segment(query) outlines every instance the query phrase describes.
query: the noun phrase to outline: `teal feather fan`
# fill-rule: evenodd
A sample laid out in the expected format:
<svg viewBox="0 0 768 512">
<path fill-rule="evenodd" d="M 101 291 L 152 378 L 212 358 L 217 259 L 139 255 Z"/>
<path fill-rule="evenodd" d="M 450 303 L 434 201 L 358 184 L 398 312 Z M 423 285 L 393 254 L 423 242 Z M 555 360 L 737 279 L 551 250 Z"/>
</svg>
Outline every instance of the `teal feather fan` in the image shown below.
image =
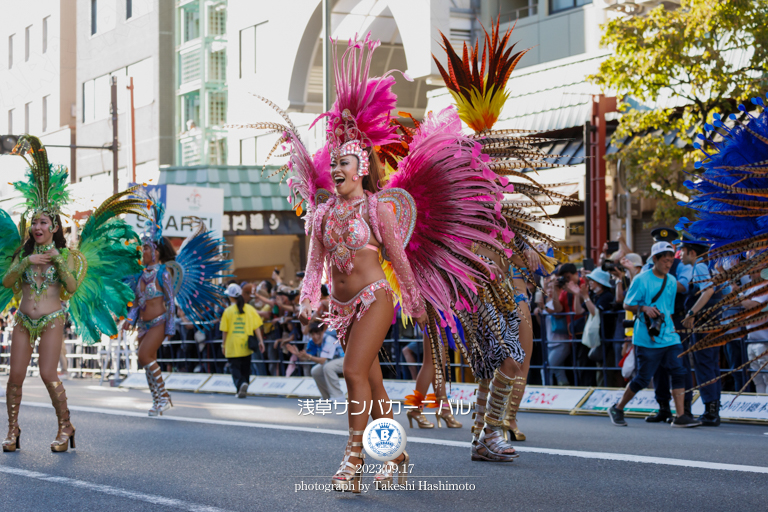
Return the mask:
<svg viewBox="0 0 768 512">
<path fill-rule="evenodd" d="M 101 335 L 114 336 L 118 333 L 117 322 L 127 315 L 129 305 L 135 299 L 132 289 L 122 281 L 123 277 L 141 272 L 140 255 L 140 248 L 138 236 L 128 224 L 117 216 L 124 213 L 145 215 L 143 208 L 147 202 L 129 196 L 135 192 L 133 188 L 110 197 L 94 212 L 83 228 L 78 248 L 87 262 L 87 270 L 81 283 L 69 302 L 69 310 L 77 330 L 87 345 L 100 341 Z"/>
<path fill-rule="evenodd" d="M 0 276 L 4 276 L 8 270 L 12 263 L 12 256 L 21 243 L 20 235 L 15 224 L 8 213 L 4 210 L 0 209 Z M 0 311 L 3 311 L 13 297 L 13 290 L 0 285 Z"/>
</svg>

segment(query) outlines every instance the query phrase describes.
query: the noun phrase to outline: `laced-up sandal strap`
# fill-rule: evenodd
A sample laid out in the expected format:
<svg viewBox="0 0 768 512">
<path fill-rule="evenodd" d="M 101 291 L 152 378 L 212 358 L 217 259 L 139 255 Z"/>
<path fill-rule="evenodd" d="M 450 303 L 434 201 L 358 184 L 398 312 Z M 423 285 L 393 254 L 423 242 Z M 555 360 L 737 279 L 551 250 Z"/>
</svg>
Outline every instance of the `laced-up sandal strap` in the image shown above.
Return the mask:
<svg viewBox="0 0 768 512">
<path fill-rule="evenodd" d="M 517 417 L 516 416 L 523 397 L 527 379 L 521 376 L 516 376 L 513 382 L 513 388 L 507 409 L 507 416 L 504 421 L 507 432 L 507 435 L 510 431 L 517 441 L 524 441 L 527 437 L 517 428 L 512 428 L 510 424 L 512 421 L 517 422 Z"/>
<path fill-rule="evenodd" d="M 497 369 L 489 388 L 489 394 L 486 411 L 484 418 L 484 425 L 476 444 L 472 452 L 473 458 L 477 457 L 481 460 L 501 462 L 509 461 L 518 456 L 504 438 L 503 430 L 503 420 L 512 389 L 511 383 L 513 379 Z M 513 450 L 513 453 L 503 453 L 507 450 Z"/>
<path fill-rule="evenodd" d="M 506 411 L 510 395 L 513 389 L 511 383 L 513 379 L 504 375 L 501 371 L 497 369 L 491 382 L 489 389 L 489 394 L 484 417 L 485 424 L 495 427 L 503 427 L 503 421 Z M 501 387 L 496 385 L 497 381 L 501 383 Z"/>
</svg>

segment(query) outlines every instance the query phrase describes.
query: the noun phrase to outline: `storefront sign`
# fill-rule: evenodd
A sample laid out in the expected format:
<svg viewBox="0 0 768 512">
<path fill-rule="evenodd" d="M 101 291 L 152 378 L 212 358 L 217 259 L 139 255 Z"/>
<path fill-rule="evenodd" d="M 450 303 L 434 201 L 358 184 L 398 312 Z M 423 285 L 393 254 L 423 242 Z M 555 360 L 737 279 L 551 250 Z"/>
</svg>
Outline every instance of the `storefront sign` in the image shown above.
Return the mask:
<svg viewBox="0 0 768 512">
<path fill-rule="evenodd" d="M 222 227 L 224 198 L 224 193 L 223 189 L 191 186 L 169 185 L 148 185 L 146 189 L 152 200 L 165 205 L 165 212 L 163 220 L 163 235 L 170 237 L 181 237 L 185 238 L 192 233 L 197 224 L 198 220 L 203 222 L 206 228 L 218 237 L 223 235 Z M 125 220 L 140 233 L 146 230 L 146 219 L 132 215 L 128 215 Z"/>
<path fill-rule="evenodd" d="M 304 222 L 302 218 L 296 216 L 294 212 L 276 211 L 272 212 L 267 211 L 263 212 L 227 212 L 223 217 L 223 231 L 225 236 L 251 235 L 299 235 L 304 234 Z"/>
</svg>

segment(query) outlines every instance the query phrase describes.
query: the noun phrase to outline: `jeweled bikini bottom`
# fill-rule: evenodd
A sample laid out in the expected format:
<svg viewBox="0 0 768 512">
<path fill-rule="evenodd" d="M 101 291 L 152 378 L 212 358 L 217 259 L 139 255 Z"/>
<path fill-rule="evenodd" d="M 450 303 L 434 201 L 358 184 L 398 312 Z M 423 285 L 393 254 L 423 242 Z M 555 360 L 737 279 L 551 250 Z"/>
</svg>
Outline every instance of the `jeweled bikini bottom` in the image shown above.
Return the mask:
<svg viewBox="0 0 768 512">
<path fill-rule="evenodd" d="M 151 329 L 156 326 L 166 321 L 167 316 L 167 312 L 147 321 L 139 319 L 137 321 L 138 334 L 138 338 L 143 338 L 146 333 Z"/>
<path fill-rule="evenodd" d="M 359 321 L 366 313 L 372 304 L 376 301 L 375 292 L 381 289 L 385 289 L 390 297 L 393 293 L 392 289 L 386 279 L 382 279 L 366 286 L 350 300 L 342 303 L 333 297 L 330 298 L 330 306 L 329 311 L 324 319 L 329 328 L 337 331 L 337 338 L 344 346 L 346 343 L 346 337 L 349 327 L 355 319 Z"/>
<path fill-rule="evenodd" d="M 48 327 L 57 319 L 64 316 L 65 312 L 62 308 L 59 310 L 54 312 L 34 319 L 18 310 L 15 315 L 15 324 L 24 328 L 29 333 L 29 341 L 32 346 L 37 342 L 47 327 Z"/>
</svg>

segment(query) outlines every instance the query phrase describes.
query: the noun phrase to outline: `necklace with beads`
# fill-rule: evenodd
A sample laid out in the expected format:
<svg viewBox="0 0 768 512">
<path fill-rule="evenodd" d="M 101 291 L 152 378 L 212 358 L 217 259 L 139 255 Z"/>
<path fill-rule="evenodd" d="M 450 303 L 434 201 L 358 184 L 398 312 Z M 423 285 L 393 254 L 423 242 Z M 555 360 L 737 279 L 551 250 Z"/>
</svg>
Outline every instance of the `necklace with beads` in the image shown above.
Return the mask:
<svg viewBox="0 0 768 512">
<path fill-rule="evenodd" d="M 34 247 L 34 254 L 41 254 L 46 252 L 54 248 L 56 243 L 52 241 L 51 243 L 45 245 L 41 245 L 37 244 Z"/>
</svg>

